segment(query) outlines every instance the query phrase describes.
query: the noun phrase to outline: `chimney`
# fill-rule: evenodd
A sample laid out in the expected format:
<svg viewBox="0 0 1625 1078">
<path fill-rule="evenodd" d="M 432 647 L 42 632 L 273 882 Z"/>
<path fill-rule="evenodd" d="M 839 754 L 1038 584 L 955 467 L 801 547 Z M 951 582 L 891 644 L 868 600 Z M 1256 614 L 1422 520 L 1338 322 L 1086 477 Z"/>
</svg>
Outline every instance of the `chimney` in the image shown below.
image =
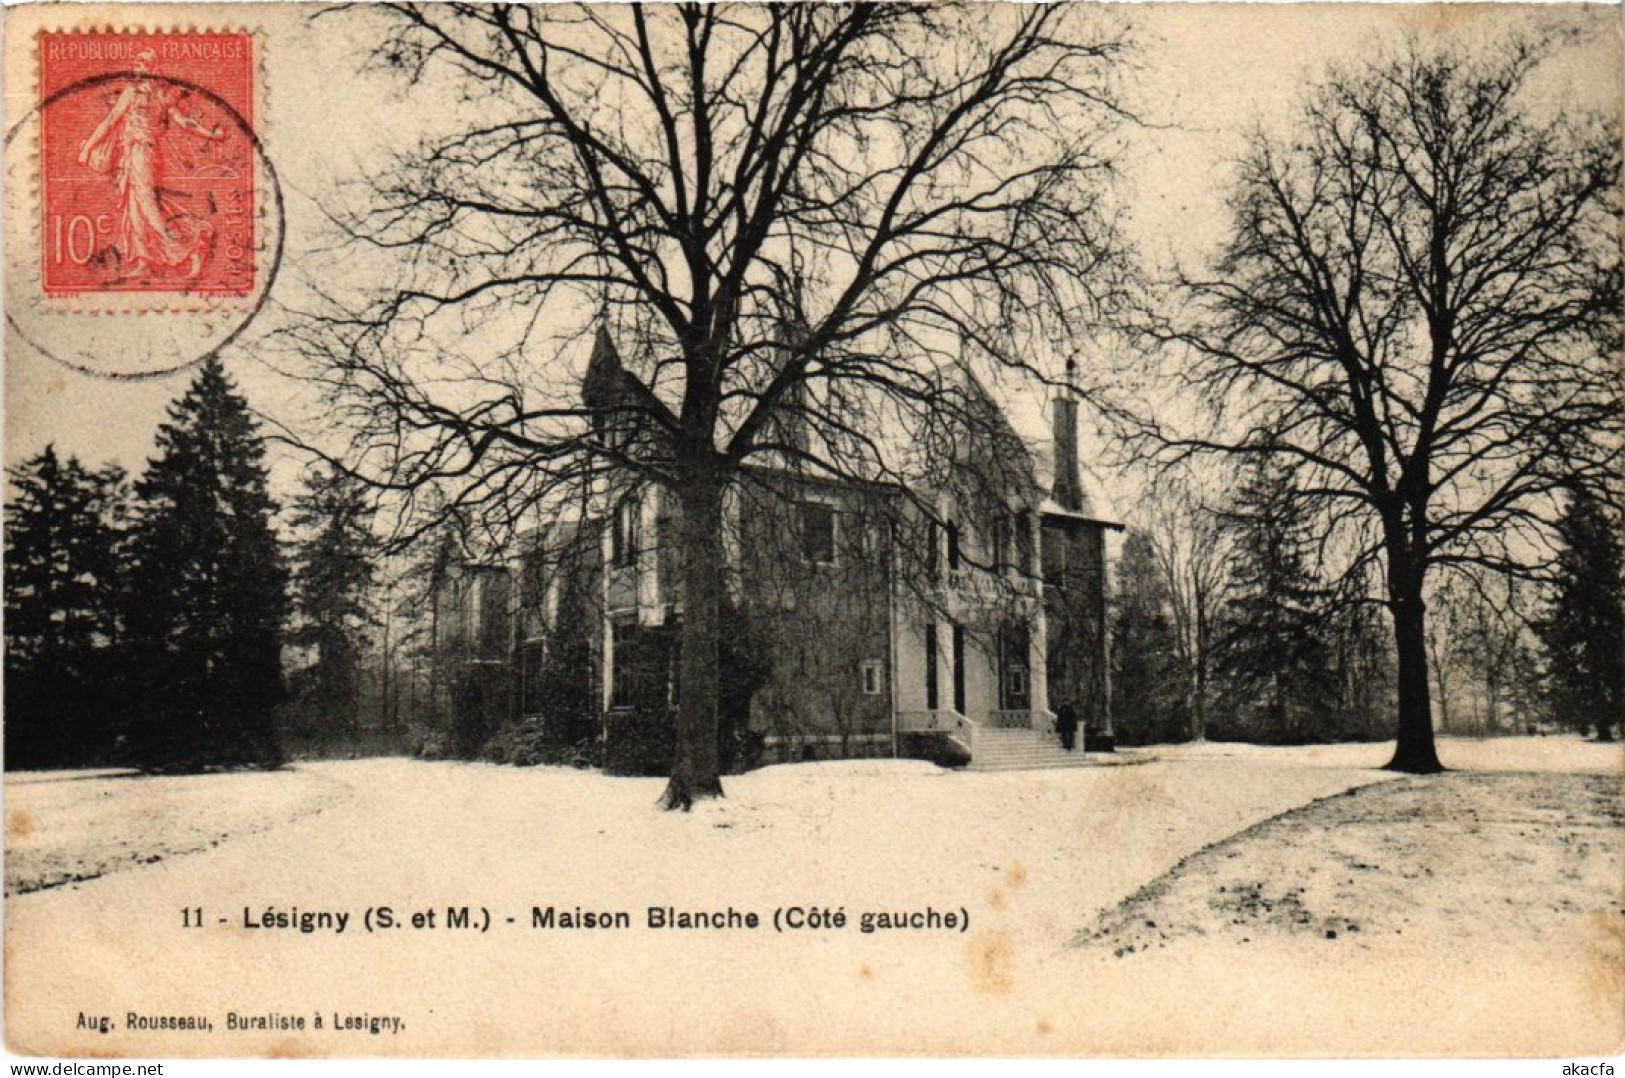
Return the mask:
<svg viewBox="0 0 1625 1078">
<path fill-rule="evenodd" d="M 806 382 L 798 380 L 789 387 L 770 417 L 772 436 L 781 443 L 800 453 L 808 453 L 810 448 L 807 413 L 808 401 Z M 781 342 L 775 372 L 790 362 L 792 351 L 804 344 L 811 333 L 803 312 L 802 279 L 798 274 L 792 278 L 790 296 L 781 300 L 780 325 Z M 805 463 L 794 457 L 793 466 L 799 468 Z"/>
<path fill-rule="evenodd" d="M 1081 510 L 1083 502 L 1078 460 L 1077 403 L 1075 396 L 1075 363 L 1069 358 L 1066 364 L 1066 386 L 1052 402 L 1052 437 L 1054 461 L 1053 499 L 1065 509 Z"/>
</svg>

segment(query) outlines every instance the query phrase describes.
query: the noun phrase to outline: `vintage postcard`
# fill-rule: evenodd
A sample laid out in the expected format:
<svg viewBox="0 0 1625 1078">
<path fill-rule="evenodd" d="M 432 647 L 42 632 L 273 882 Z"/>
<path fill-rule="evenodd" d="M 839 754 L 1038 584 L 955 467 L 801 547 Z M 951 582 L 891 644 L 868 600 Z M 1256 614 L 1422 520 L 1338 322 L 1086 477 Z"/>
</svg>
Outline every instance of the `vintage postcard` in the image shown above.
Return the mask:
<svg viewBox="0 0 1625 1078">
<path fill-rule="evenodd" d="M 1622 373 L 1621 23 L 1610 5 L 1010 4 L 39 5 L 5 9 L 4 1026 L 8 1051 L 30 1057 L 1602 1057 L 1625 1051 L 1625 391 Z"/>
</svg>

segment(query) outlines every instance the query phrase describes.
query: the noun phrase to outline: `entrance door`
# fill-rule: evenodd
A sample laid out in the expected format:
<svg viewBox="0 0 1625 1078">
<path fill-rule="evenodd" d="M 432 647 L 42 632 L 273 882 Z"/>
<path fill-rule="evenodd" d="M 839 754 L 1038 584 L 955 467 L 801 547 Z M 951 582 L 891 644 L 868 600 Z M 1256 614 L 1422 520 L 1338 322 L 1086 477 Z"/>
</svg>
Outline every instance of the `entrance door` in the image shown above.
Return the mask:
<svg viewBox="0 0 1625 1078">
<path fill-rule="evenodd" d="M 1027 711 L 1031 709 L 1029 631 L 1025 624 L 1007 625 L 1000 635 L 1001 639 L 999 673 L 1001 710 L 1014 712 Z"/>
</svg>

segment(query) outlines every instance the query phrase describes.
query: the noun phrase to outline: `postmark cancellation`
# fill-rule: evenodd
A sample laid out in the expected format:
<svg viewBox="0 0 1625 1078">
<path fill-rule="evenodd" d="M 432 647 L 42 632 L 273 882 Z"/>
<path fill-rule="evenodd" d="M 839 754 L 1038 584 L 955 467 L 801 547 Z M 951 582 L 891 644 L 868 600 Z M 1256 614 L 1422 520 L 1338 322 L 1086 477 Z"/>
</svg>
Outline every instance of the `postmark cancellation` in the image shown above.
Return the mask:
<svg viewBox="0 0 1625 1078">
<path fill-rule="evenodd" d="M 234 341 L 262 308 L 274 279 L 282 246 L 282 198 L 264 140 L 264 39 L 253 28 L 216 26 L 172 28 L 82 22 L 77 26 L 49 25 L 31 37 L 28 52 L 34 68 L 28 108 L 8 121 L 6 146 L 7 192 L 7 321 L 21 340 L 72 369 L 112 377 L 152 377 L 180 369 Z"/>
</svg>

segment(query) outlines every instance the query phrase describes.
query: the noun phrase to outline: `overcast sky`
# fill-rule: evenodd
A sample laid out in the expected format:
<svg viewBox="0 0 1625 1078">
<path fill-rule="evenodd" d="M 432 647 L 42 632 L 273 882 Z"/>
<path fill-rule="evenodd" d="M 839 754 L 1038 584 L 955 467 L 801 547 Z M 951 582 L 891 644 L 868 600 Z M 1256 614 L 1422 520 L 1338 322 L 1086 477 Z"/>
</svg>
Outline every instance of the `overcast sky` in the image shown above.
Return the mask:
<svg viewBox="0 0 1625 1078">
<path fill-rule="evenodd" d="M 1331 63 L 1356 58 L 1403 33 L 1484 37 L 1539 19 L 1585 25 L 1591 34 L 1542 72 L 1539 87 L 1547 100 L 1594 108 L 1618 107 L 1621 96 L 1619 9 L 1615 5 L 1517 7 L 1510 5 L 1423 7 L 1360 5 L 1144 5 L 1127 10 L 1144 44 L 1131 85 L 1134 100 L 1154 127 L 1139 131 L 1123 165 L 1136 245 L 1153 264 L 1177 258 L 1194 265 L 1222 238 L 1228 167 L 1254 123 L 1274 128 L 1283 122 L 1302 89 Z M 427 87 L 406 95 L 382 76 L 359 72 L 364 45 L 343 15 L 311 20 L 312 6 L 242 6 L 180 9 L 172 18 L 144 9 L 148 23 L 244 26 L 259 30 L 264 63 L 259 108 L 265 146 L 281 177 L 288 202 L 288 249 L 280 295 L 312 260 L 309 252 L 323 232 L 317 204 L 420 124 L 426 110 L 445 107 L 445 98 Z M 139 472 L 167 402 L 186 388 L 189 373 L 146 382 L 111 382 L 74 373 L 19 344 L 8 331 L 6 339 L 6 453 L 11 464 L 52 442 L 94 464 L 112 458 Z M 8 130 L 31 105 L 32 57 L 22 51 L 38 20 L 72 10 L 83 25 L 105 25 L 106 11 L 74 6 L 8 10 L 6 108 Z M 227 354 L 227 367 L 262 413 L 296 425 L 300 409 L 287 384 L 256 361 L 250 343 Z M 29 177 L 29 165 L 7 153 L 6 183 Z"/>
</svg>

